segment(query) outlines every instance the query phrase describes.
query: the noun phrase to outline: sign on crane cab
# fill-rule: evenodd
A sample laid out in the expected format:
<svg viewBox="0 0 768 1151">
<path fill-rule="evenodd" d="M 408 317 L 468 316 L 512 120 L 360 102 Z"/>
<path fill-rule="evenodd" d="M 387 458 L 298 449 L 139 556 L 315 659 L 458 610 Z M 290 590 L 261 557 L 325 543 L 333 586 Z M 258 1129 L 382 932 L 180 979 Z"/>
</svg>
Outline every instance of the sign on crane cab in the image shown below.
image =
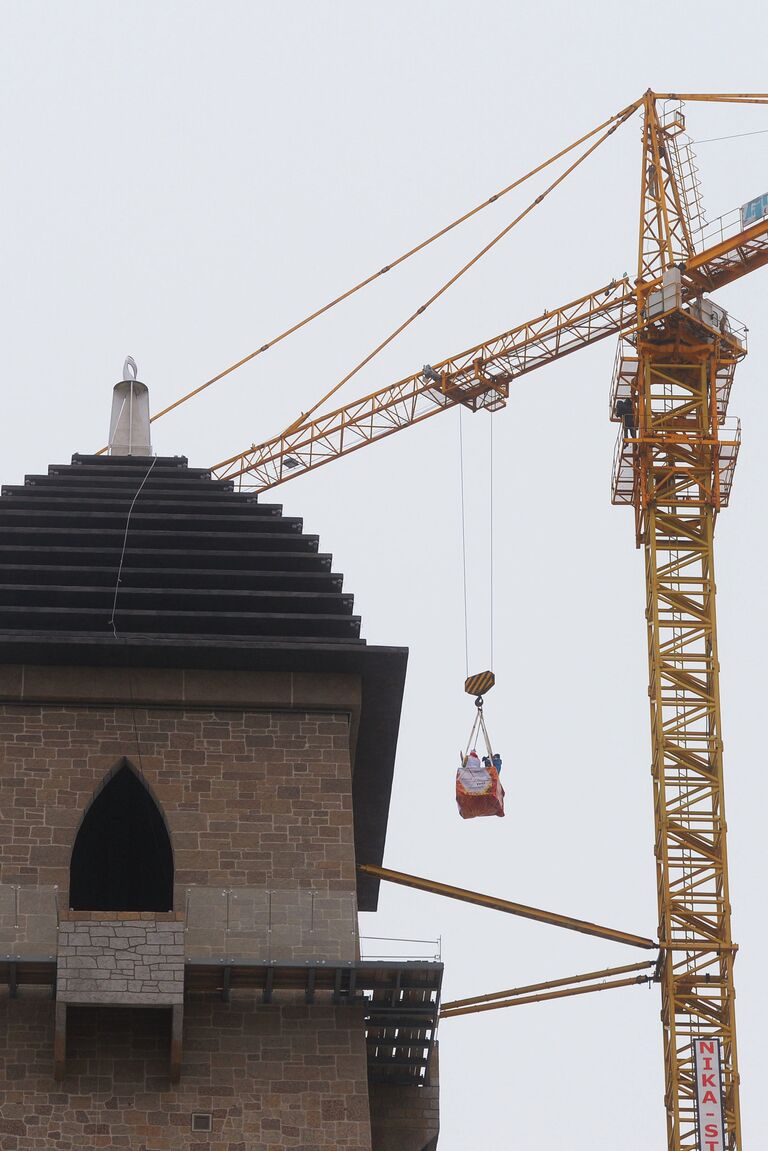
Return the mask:
<svg viewBox="0 0 768 1151">
<path fill-rule="evenodd" d="M 768 192 L 742 205 L 741 216 L 742 230 L 764 218 L 768 213 Z"/>
<path fill-rule="evenodd" d="M 696 1108 L 699 1134 L 698 1151 L 724 1151 L 725 1147 L 724 1135 L 722 1079 L 720 1051 L 720 1042 L 717 1037 L 701 1038 L 694 1038 L 693 1044 L 696 1087 Z"/>
</svg>

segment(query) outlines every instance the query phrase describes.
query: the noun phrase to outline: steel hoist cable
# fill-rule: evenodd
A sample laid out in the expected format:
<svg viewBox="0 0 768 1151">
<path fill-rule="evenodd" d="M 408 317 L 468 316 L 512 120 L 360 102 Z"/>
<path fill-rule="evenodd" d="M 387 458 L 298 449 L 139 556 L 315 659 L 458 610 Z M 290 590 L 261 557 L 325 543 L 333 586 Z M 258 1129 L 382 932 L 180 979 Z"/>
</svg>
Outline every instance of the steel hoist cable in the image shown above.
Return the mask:
<svg viewBox="0 0 768 1151">
<path fill-rule="evenodd" d="M 463 430 L 463 410 L 459 404 L 459 448 L 460 482 L 461 526 L 463 586 L 464 632 L 465 650 L 465 676 L 469 678 L 468 618 L 467 566 L 466 557 L 465 489 Z"/>
<path fill-rule="evenodd" d="M 512 182 L 379 269 L 309 314 L 251 352 L 151 416 L 151 423 L 159 419 L 283 341 L 450 232 L 552 165 L 600 133 L 604 133 L 587 155 L 642 105 L 641 98 L 601 123 Z M 577 166 L 573 164 L 561 179 Z M 108 449 L 104 447 L 95 454 L 102 454 Z M 450 281 L 440 293 L 450 286 Z M 421 314 L 427 304 L 416 314 Z M 307 418 L 303 412 L 301 419 Z"/>
<path fill-rule="evenodd" d="M 466 502 L 463 423 L 463 408 L 459 404 L 459 466 L 460 488 L 460 509 L 464 627 L 465 665 L 465 676 L 469 680 L 469 621 L 468 598 L 467 560 Z M 494 657 L 494 508 L 493 504 L 494 474 L 493 415 L 489 419 L 489 438 L 488 453 L 489 475 L 488 481 L 489 491 L 488 499 L 489 509 L 488 580 L 488 615 L 490 667 L 493 668 Z"/>
<path fill-rule="evenodd" d="M 283 431 L 283 435 L 288 435 L 300 429 L 318 409 L 366 366 L 490 251 L 540 204 L 614 132 L 636 109 L 634 105 L 623 113 L 623 118 L 613 118 L 608 128 L 593 143 L 500 231 L 423 303 L 381 341 L 372 351 L 359 362 L 336 384 Z"/>
<path fill-rule="evenodd" d="M 494 508 L 493 504 L 494 488 L 493 424 L 493 416 L 492 412 L 489 416 L 489 642 L 490 668 L 494 669 Z"/>
</svg>

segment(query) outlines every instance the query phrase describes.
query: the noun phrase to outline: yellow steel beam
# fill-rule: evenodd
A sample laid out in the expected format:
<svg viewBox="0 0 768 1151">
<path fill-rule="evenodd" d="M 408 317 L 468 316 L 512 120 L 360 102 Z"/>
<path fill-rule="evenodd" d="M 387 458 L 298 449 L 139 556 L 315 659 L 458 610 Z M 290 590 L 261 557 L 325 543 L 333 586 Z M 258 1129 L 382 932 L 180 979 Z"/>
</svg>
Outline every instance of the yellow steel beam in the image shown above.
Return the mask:
<svg viewBox="0 0 768 1151">
<path fill-rule="evenodd" d="M 385 868 L 365 864 L 357 866 L 359 871 L 386 881 L 465 902 L 604 939 L 646 949 L 655 949 L 658 945 L 653 939 L 620 931 L 585 921 L 502 899 Z"/>
<path fill-rule="evenodd" d="M 463 1007 L 500 1000 L 504 1000 L 538 991 L 548 990 L 564 986 L 582 983 L 646 970 L 656 966 L 656 961 L 644 961 L 638 963 L 600 970 L 500 991 L 443 1003 L 442 1011 L 450 1011 Z"/>
<path fill-rule="evenodd" d="M 647 976 L 639 975 L 633 978 L 604 982 L 586 986 L 581 986 L 548 992 L 539 993 L 503 1001 L 491 1002 L 451 1010 L 441 1009 L 439 1018 L 452 1018 L 457 1016 L 540 1002 L 624 987 L 641 985 L 653 982 L 653 976 Z"/>
<path fill-rule="evenodd" d="M 747 228 L 710 246 L 706 249 L 690 258 L 686 263 L 685 273 L 698 271 L 725 255 L 729 255 L 740 252 L 755 241 L 764 239 L 768 230 L 768 218 L 764 218 Z"/>
<path fill-rule="evenodd" d="M 725 103 L 768 104 L 768 94 L 707 94 L 675 93 L 662 93 L 652 92 L 652 97 L 656 100 L 679 100 L 685 102 L 714 102 Z"/>
</svg>

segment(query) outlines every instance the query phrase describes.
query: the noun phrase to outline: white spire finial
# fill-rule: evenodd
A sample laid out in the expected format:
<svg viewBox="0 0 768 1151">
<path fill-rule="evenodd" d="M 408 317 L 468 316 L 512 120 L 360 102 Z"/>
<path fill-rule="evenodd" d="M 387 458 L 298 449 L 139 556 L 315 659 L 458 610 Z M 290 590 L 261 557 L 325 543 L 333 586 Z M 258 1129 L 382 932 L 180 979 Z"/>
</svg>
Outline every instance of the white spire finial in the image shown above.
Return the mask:
<svg viewBox="0 0 768 1151">
<path fill-rule="evenodd" d="M 111 455 L 123 455 L 148 457 L 152 455 L 150 432 L 150 414 L 148 390 L 145 384 L 138 381 L 136 360 L 131 356 L 127 356 L 124 363 L 122 380 L 114 387 L 109 439 L 109 450 Z"/>
</svg>

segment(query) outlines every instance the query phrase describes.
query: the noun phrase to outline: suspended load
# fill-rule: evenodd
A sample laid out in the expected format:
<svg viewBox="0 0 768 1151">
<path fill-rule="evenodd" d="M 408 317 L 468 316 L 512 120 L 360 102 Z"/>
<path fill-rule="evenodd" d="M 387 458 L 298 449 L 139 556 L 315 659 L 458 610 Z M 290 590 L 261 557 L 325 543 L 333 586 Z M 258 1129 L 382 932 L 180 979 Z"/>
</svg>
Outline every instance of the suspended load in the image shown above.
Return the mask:
<svg viewBox="0 0 768 1151">
<path fill-rule="evenodd" d="M 483 697 L 478 694 L 475 702 L 477 710 L 465 752 L 460 754 L 460 764 L 456 778 L 456 797 L 460 816 L 465 819 L 483 816 L 504 816 L 504 791 L 499 778 L 502 763 L 500 754 L 493 752 L 483 714 Z M 491 671 L 469 678 L 464 686 L 470 694 L 475 694 L 479 680 L 484 690 L 489 690 L 495 681 Z M 483 740 L 486 754 L 481 757 L 478 753 L 475 745 L 480 736 Z"/>
</svg>

